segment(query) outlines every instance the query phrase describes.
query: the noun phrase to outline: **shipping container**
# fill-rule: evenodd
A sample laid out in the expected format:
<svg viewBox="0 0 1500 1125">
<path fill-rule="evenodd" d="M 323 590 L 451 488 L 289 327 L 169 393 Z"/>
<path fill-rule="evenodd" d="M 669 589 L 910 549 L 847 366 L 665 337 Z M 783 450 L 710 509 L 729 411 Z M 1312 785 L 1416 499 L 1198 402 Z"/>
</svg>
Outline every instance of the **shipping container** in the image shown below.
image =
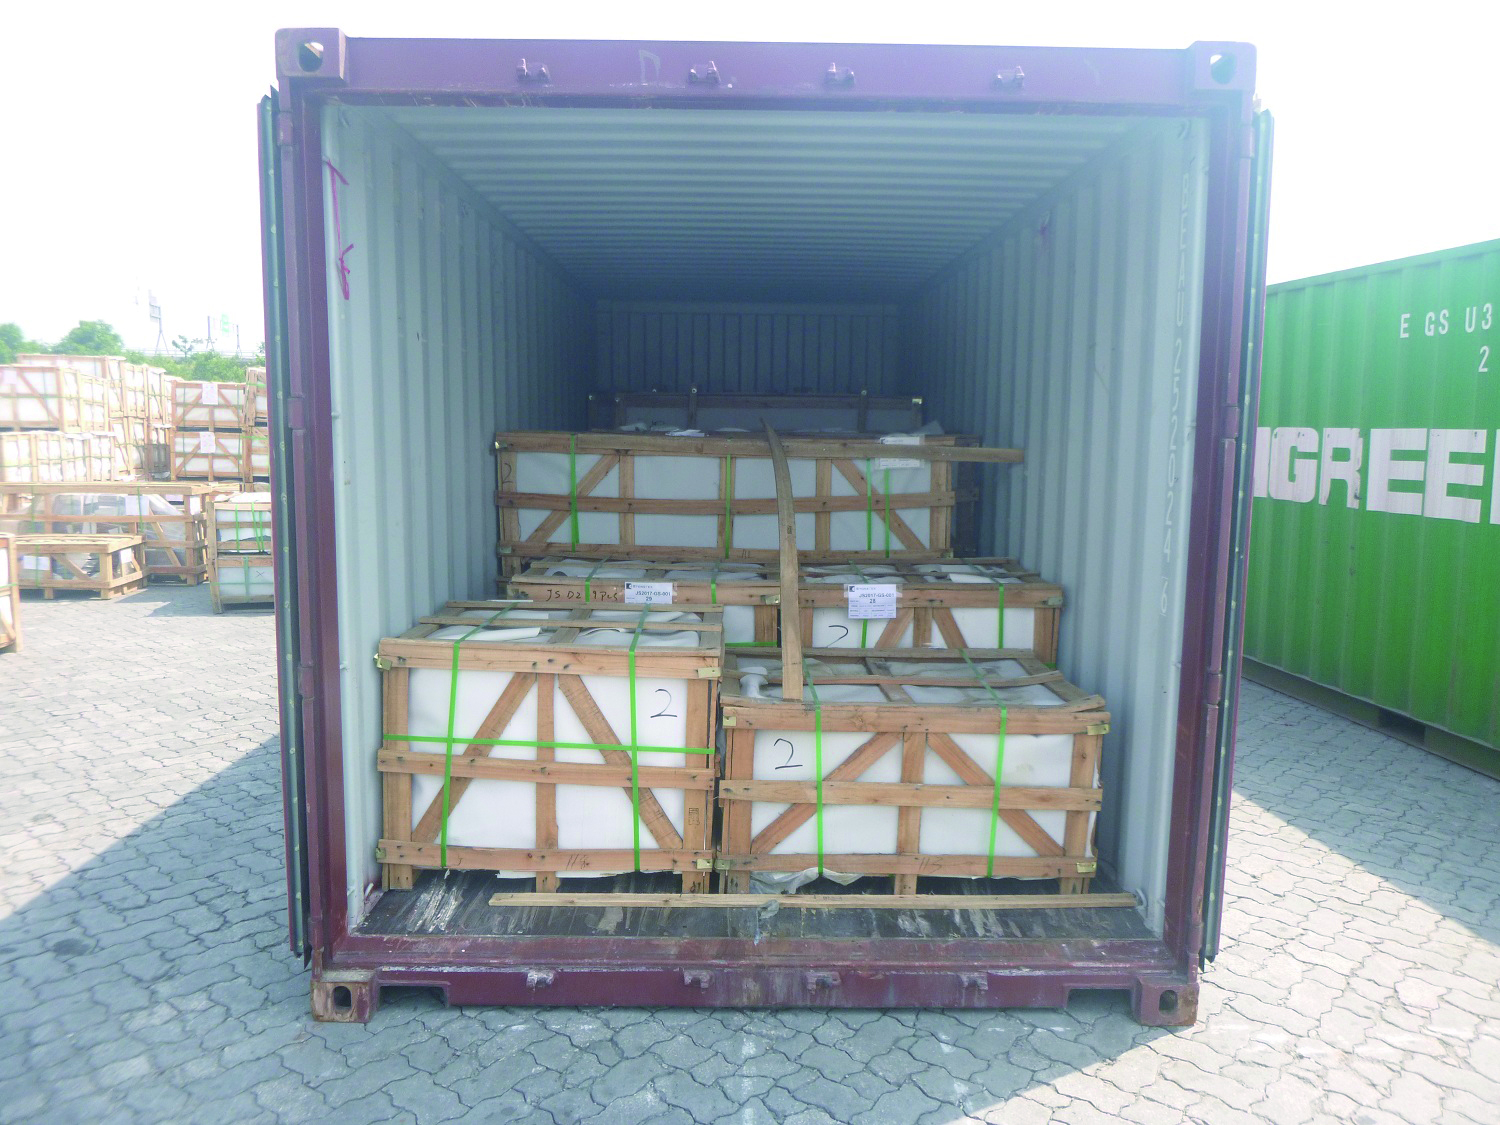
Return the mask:
<svg viewBox="0 0 1500 1125">
<path fill-rule="evenodd" d="M 1254 515 L 1245 641 L 1249 672 L 1274 686 L 1315 699 L 1484 772 L 1500 774 L 1500 394 L 1500 240 L 1274 285 L 1267 294 L 1264 389 L 1257 430 Z"/>
<path fill-rule="evenodd" d="M 323 27 L 277 34 L 278 89 L 262 103 L 261 131 L 291 943 L 312 962 L 314 1011 L 323 1018 L 368 1019 L 383 987 L 428 986 L 452 1003 L 1061 1007 L 1074 989 L 1128 989 L 1141 1021 L 1177 1025 L 1195 1019 L 1200 962 L 1216 949 L 1240 606 L 1271 127 L 1254 103 L 1254 48 L 1220 41 L 1167 50 L 735 43 L 353 39 Z M 867 911 L 633 910 L 618 925 L 592 911 L 489 906 L 494 875 L 453 871 L 410 892 L 380 889 L 380 645 L 441 604 L 495 595 L 495 431 L 584 429 L 590 396 L 695 389 L 705 394 L 918 396 L 943 430 L 1026 451 L 1024 464 L 981 466 L 977 554 L 1012 557 L 1065 589 L 1059 671 L 1107 701 L 1113 728 L 1102 745 L 1098 881 L 1137 898 L 1138 908 L 939 913 L 927 938 Z"/>
</svg>

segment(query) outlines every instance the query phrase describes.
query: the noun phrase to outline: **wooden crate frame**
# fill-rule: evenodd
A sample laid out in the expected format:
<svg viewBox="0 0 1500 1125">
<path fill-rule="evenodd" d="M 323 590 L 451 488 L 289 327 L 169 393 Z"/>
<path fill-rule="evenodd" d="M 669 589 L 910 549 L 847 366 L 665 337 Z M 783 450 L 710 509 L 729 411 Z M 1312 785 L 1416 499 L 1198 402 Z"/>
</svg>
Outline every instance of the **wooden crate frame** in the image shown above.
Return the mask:
<svg viewBox="0 0 1500 1125">
<path fill-rule="evenodd" d="M 888 564 L 899 581 L 896 618 L 871 622 L 874 648 L 895 648 L 909 626 L 914 639 L 931 637 L 935 625 L 948 649 L 972 648 L 953 613 L 955 609 L 999 609 L 999 581 L 959 583 L 936 580 L 920 571 L 918 563 L 892 559 Z M 563 555 L 532 559 L 527 567 L 501 583 L 512 596 L 526 597 L 541 604 L 623 604 L 627 579 L 545 574 L 549 568 L 571 562 L 592 564 L 598 568 L 631 567 L 644 571 L 638 582 L 664 582 L 672 570 L 705 567 L 703 561 L 645 561 L 619 556 L 587 561 Z M 781 601 L 779 579 L 768 563 L 712 561 L 710 570 L 755 575 L 750 581 L 677 581 L 673 597 L 686 602 L 755 608 L 754 644 L 776 645 Z M 1064 598 L 1061 586 L 1043 581 L 1012 558 L 993 558 L 941 560 L 993 568 L 1016 581 L 1004 583 L 1006 609 L 1034 610 L 1033 651 L 1044 664 L 1057 664 L 1058 627 Z M 845 606 L 844 593 L 839 585 L 810 583 L 806 580 L 821 573 L 858 570 L 853 564 L 802 564 L 798 594 L 804 637 L 812 636 L 814 609 Z M 887 575 L 870 575 L 871 583 L 890 580 Z"/>
<path fill-rule="evenodd" d="M 807 415 L 832 414 L 841 420 L 852 412 L 854 424 L 848 428 L 862 434 L 915 431 L 923 427 L 923 398 L 911 396 L 872 396 L 865 392 L 829 395 L 811 394 L 770 395 L 703 393 L 692 387 L 687 393 L 623 392 L 614 394 L 607 404 L 608 418 L 595 421 L 594 426 L 616 428 L 631 424 L 630 412 L 640 410 L 656 410 L 674 416 L 662 420 L 684 428 L 699 428 L 699 411 L 739 411 L 746 415 L 745 425 L 757 427 L 761 424 L 756 411 L 795 409 Z M 900 424 L 891 429 L 871 429 L 870 420 L 875 414 L 900 416 Z"/>
<path fill-rule="evenodd" d="M 171 578 L 193 586 L 207 580 L 208 544 L 207 511 L 212 498 L 224 492 L 225 485 L 193 482 L 148 481 L 81 481 L 56 483 L 0 484 L 0 518 L 18 521 L 22 531 L 47 534 L 61 532 L 91 533 L 101 527 L 142 534 L 149 527 L 158 538 L 146 541 L 146 574 L 149 579 Z M 179 509 L 178 514 L 81 514 L 56 512 L 58 497 L 90 494 L 139 496 L 152 495 L 170 499 Z M 183 552 L 182 564 L 163 564 L 150 561 L 149 553 L 158 549 Z"/>
<path fill-rule="evenodd" d="M 41 557 L 59 559 L 75 577 L 59 578 L 51 574 L 41 579 L 25 579 L 18 566 L 17 577 L 23 590 L 40 590 L 49 601 L 57 591 L 90 592 L 108 600 L 141 590 L 147 585 L 144 564 L 144 540 L 138 535 L 102 534 L 22 534 L 15 537 L 18 560 L 23 557 Z M 72 554 L 90 554 L 98 557 L 99 573 L 90 577 L 65 557 Z M 131 561 L 124 572 L 116 572 L 116 553 L 129 551 Z"/>
<path fill-rule="evenodd" d="M 197 429 L 175 428 L 171 432 L 169 459 L 171 477 L 175 480 L 193 480 L 215 482 L 231 482 L 242 486 L 251 481 L 250 471 L 252 435 L 240 429 Z M 206 466 L 195 466 L 193 462 L 200 459 L 206 460 Z M 202 449 L 205 436 L 213 449 Z"/>
<path fill-rule="evenodd" d="M 274 547 L 273 528 L 273 500 L 270 494 L 247 491 L 209 497 L 207 508 L 208 531 L 207 539 L 211 552 L 216 555 L 259 555 L 272 553 Z M 237 529 L 250 528 L 256 536 L 253 540 L 235 539 L 221 540 L 218 533 L 226 527 Z"/>
<path fill-rule="evenodd" d="M 522 431 L 496 434 L 500 536 L 499 552 L 506 577 L 517 572 L 527 559 L 568 553 L 576 557 L 632 556 L 658 560 L 776 560 L 777 549 L 729 546 L 735 517 L 779 515 L 777 499 L 728 496 L 731 461 L 772 457 L 765 439 L 747 435 L 676 438 L 642 434 Z M 877 561 L 888 558 L 937 559 L 950 554 L 954 505 L 959 498 L 952 485 L 955 462 L 1019 463 L 1020 450 L 980 448 L 964 435 L 932 435 L 919 446 L 886 446 L 873 436 L 845 438 L 820 435 L 785 436 L 787 458 L 815 462 L 816 493 L 792 499 L 793 513 L 814 513 L 814 546 L 798 552 L 805 562 Z M 642 456 L 676 456 L 718 459 L 720 466 L 717 499 L 648 498 L 635 496 L 635 459 Z M 527 453 L 584 454 L 599 459 L 577 479 L 576 496 L 569 492 L 523 493 L 514 490 L 518 455 Z M 715 546 L 698 548 L 645 545 L 637 543 L 635 517 L 640 514 L 695 516 L 715 519 Z M 932 462 L 931 490 L 922 493 L 876 494 L 873 506 L 867 492 L 871 485 L 859 461 L 883 457 L 920 459 Z M 831 537 L 833 512 L 866 512 L 884 528 L 888 510 L 891 546 L 862 551 L 834 550 Z M 562 533 L 573 511 L 618 513 L 619 544 L 571 543 Z M 928 513 L 928 535 L 925 545 L 902 514 L 914 509 Z M 523 538 L 520 527 L 520 510 L 546 512 L 539 526 Z M 618 468 L 619 496 L 594 496 L 591 491 Z M 844 480 L 857 495 L 833 495 L 835 475 Z"/>
<path fill-rule="evenodd" d="M 109 432 L 112 423 L 111 388 L 107 381 L 77 369 L 43 364 L 18 364 L 0 365 L 0 430 L 45 430 L 78 433 Z M 41 417 L 23 419 L 21 405 L 23 401 L 32 401 Z"/>
<path fill-rule="evenodd" d="M 252 427 L 248 420 L 254 397 L 247 384 L 242 382 L 177 380 L 172 388 L 172 408 L 170 421 L 174 430 L 220 432 L 245 430 Z M 206 389 L 210 387 L 216 388 L 210 393 Z"/>
<path fill-rule="evenodd" d="M 1088 819 L 1102 806 L 1102 791 L 1096 784 L 1102 742 L 1110 717 L 1101 698 L 1079 690 L 1026 652 L 1015 650 L 970 651 L 970 661 L 1014 660 L 1027 672 L 1021 680 L 989 680 L 991 688 L 1043 684 L 1060 700 L 1057 708 L 1008 706 L 1007 735 L 1061 734 L 1074 736 L 1068 788 L 998 787 L 999 818 L 1037 853 L 1032 857 L 925 855 L 918 852 L 922 811 L 927 808 L 993 808 L 997 792 L 992 772 L 959 747 L 952 734 L 998 734 L 1001 715 L 994 704 L 917 704 L 904 687 L 924 682 L 916 676 L 891 674 L 889 662 L 930 662 L 965 667 L 961 655 L 943 650 L 867 650 L 821 649 L 805 654 L 823 661 L 860 667 L 859 674 L 818 675 L 812 684 L 861 683 L 879 687 L 887 699 L 882 703 L 840 703 L 746 698 L 738 693 L 740 660 L 773 665 L 768 682 L 781 682 L 773 669 L 781 654 L 727 655 L 722 705 L 726 753 L 721 785 L 720 887 L 728 893 L 746 893 L 752 872 L 799 872 L 819 866 L 818 854 L 774 854 L 771 849 L 818 813 L 819 782 L 754 781 L 755 732 L 774 730 L 839 732 L 869 735 L 864 744 L 822 776 L 822 805 L 898 806 L 897 852 L 824 854 L 823 869 L 852 874 L 892 876 L 896 895 L 915 894 L 918 876 L 1056 877 L 1061 894 L 1085 894 L 1097 866 Z M 859 782 L 861 774 L 898 746 L 902 749 L 902 781 L 892 783 Z M 961 777 L 963 785 L 927 785 L 922 779 L 929 750 Z M 789 808 L 755 836 L 750 831 L 754 801 L 788 804 Z M 1029 815 L 1040 808 L 1066 813 L 1063 843 L 1058 844 Z M 933 677 L 944 686 L 964 686 L 964 680 Z"/>
<path fill-rule="evenodd" d="M 271 555 L 238 553 L 220 555 L 211 551 L 207 571 L 213 610 L 216 614 L 224 612 L 227 607 L 254 605 L 275 605 L 274 560 Z M 266 592 L 249 592 L 251 571 L 267 571 Z M 237 572 L 245 579 L 238 593 L 233 581 L 226 582 L 226 570 L 231 577 Z"/>
<path fill-rule="evenodd" d="M 5 606 L 9 613 L 0 616 L 0 653 L 9 652 L 20 653 L 22 645 L 20 619 L 20 589 L 17 579 L 17 560 L 13 535 L 0 533 L 0 606 Z"/>
<path fill-rule="evenodd" d="M 410 889 L 415 868 L 439 868 L 441 812 L 436 798 L 413 827 L 411 778 L 417 773 L 444 773 L 444 755 L 412 752 L 406 740 L 410 668 L 453 669 L 467 670 L 507 671 L 513 674 L 473 738 L 496 738 L 528 696 L 537 695 L 537 740 L 552 742 L 555 691 L 560 691 L 595 744 L 602 760 L 596 765 L 556 762 L 554 749 L 538 746 L 535 760 L 495 759 L 473 747 L 452 756 L 449 809 L 458 804 L 472 779 L 483 778 L 534 782 L 538 840 L 530 850 L 448 846 L 449 868 L 535 872 L 537 892 L 557 891 L 559 877 L 571 871 L 629 870 L 636 862 L 633 850 L 560 849 L 557 844 L 556 787 L 559 783 L 632 789 L 633 776 L 639 783 L 641 821 L 657 847 L 640 849 L 641 870 L 680 872 L 684 895 L 708 891 L 712 866 L 712 795 L 717 773 L 714 756 L 714 721 L 722 662 L 721 622 L 714 606 L 673 606 L 702 615 L 699 647 L 641 650 L 635 655 L 636 675 L 688 681 L 686 755 L 693 759 L 692 748 L 708 751 L 700 767 L 638 765 L 587 689 L 583 675 L 628 677 L 629 657 L 626 649 L 576 643 L 579 632 L 601 622 L 618 629 L 621 619 L 596 617 L 600 610 L 587 607 L 563 610 L 553 624 L 541 625 L 543 635 L 530 643 L 430 640 L 431 634 L 446 626 L 478 624 L 466 611 L 537 607 L 518 603 L 452 602 L 401 636 L 381 641 L 376 660 L 383 673 L 383 743 L 376 762 L 383 779 L 383 832 L 377 849 L 386 889 Z M 660 788 L 684 790 L 683 834 L 677 834 L 653 793 Z M 668 610 L 642 606 L 641 629 L 683 630 L 682 623 L 652 620 Z"/>
</svg>

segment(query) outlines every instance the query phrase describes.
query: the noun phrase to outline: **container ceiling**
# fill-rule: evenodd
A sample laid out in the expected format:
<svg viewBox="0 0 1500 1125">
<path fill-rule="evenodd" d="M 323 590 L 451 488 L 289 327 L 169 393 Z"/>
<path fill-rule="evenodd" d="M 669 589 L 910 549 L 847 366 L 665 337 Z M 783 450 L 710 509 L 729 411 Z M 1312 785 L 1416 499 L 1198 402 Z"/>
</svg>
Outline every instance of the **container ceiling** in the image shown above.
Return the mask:
<svg viewBox="0 0 1500 1125">
<path fill-rule="evenodd" d="M 432 107 L 385 110 L 390 119 L 489 202 L 595 296 L 619 298 L 876 301 L 900 300 L 1141 123 L 1135 119 L 1108 117 L 809 111 Z"/>
</svg>

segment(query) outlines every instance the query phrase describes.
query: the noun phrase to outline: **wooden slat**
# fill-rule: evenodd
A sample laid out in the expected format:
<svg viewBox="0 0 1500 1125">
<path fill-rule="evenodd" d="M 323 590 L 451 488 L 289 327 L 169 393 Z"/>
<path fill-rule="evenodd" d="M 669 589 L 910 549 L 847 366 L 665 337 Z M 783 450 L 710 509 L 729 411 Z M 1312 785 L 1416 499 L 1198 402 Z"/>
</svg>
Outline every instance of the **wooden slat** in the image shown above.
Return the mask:
<svg viewBox="0 0 1500 1125">
<path fill-rule="evenodd" d="M 799 604 L 797 597 L 799 574 L 792 486 L 786 454 L 775 431 L 768 424 L 765 429 L 771 456 L 777 496 L 779 552 L 779 570 L 781 605 L 793 611 Z M 783 613 L 781 634 L 782 658 L 782 697 L 796 702 L 803 698 L 802 625 L 798 612 Z"/>
<path fill-rule="evenodd" d="M 554 851 L 558 848 L 559 830 L 557 815 L 557 793 L 555 784 L 538 781 L 535 787 L 536 844 L 540 850 Z M 537 675 L 537 738 L 539 742 L 549 742 L 555 739 L 555 712 L 556 676 L 549 674 Z M 555 892 L 560 884 L 555 872 L 539 872 L 536 877 L 536 892 Z M 537 746 L 535 765 L 544 769 L 555 763 L 555 749 L 545 746 Z"/>
<path fill-rule="evenodd" d="M 621 872 L 634 870 L 635 858 L 633 849 L 568 850 L 508 849 L 450 846 L 447 850 L 447 866 L 454 869 L 578 872 Z M 435 868 L 442 864 L 438 844 L 383 839 L 377 845 L 381 862 L 407 864 L 418 867 Z M 643 870 L 700 870 L 703 864 L 712 862 L 713 854 L 707 850 L 642 850 Z"/>
<path fill-rule="evenodd" d="M 824 775 L 825 782 L 852 780 L 860 776 L 893 747 L 901 742 L 901 735 L 893 733 L 875 734 L 852 753 L 839 765 Z M 786 839 L 796 830 L 815 816 L 816 808 L 812 803 L 790 807 L 752 838 L 749 852 L 769 852 Z"/>
<path fill-rule="evenodd" d="M 838 909 L 1006 911 L 1036 909 L 1116 909 L 1137 907 L 1134 896 L 1127 893 L 1009 895 L 960 894 L 929 894 L 895 895 L 852 893 L 844 895 L 830 894 L 775 894 L 729 893 L 711 896 L 612 892 L 548 894 L 502 892 L 491 895 L 488 905 L 499 908 L 538 908 L 542 907 L 696 909 Z"/>
<path fill-rule="evenodd" d="M 857 875 L 894 875 L 905 874 L 930 877 L 973 877 L 986 875 L 989 861 L 986 856 L 940 856 L 829 852 L 822 857 L 825 870 Z M 994 861 L 994 877 L 1063 878 L 1076 876 L 1080 864 L 1092 871 L 1095 860 L 1084 856 L 1031 857 L 997 857 Z M 817 853 L 753 853 L 746 855 L 723 854 L 715 865 L 722 872 L 748 872 L 757 871 L 800 872 L 819 866 Z"/>
<path fill-rule="evenodd" d="M 451 767 L 454 779 L 515 781 L 535 783 L 543 790 L 552 790 L 557 784 L 630 789 L 631 773 L 628 765 L 557 762 L 552 758 L 540 760 L 494 758 L 479 752 L 453 757 Z M 676 788 L 705 792 L 714 789 L 717 774 L 709 763 L 702 768 L 639 766 L 640 786 Z M 377 767 L 382 773 L 414 775 L 443 775 L 448 767 L 445 754 L 382 750 L 377 756 Z M 690 754 L 691 759 L 709 761 L 703 754 Z"/>
<path fill-rule="evenodd" d="M 986 785 L 941 785 L 918 782 L 824 782 L 823 793 L 824 805 L 894 806 L 915 806 L 939 808 L 991 809 L 995 800 L 994 787 Z M 1001 810 L 1075 810 L 1096 812 L 1102 807 L 1102 789 L 1086 787 L 1037 787 L 1002 786 L 998 794 Z M 816 801 L 817 787 L 813 781 L 769 781 L 725 779 L 718 784 L 719 799 L 728 802 L 760 802 L 798 804 Z"/>
<path fill-rule="evenodd" d="M 617 454 L 609 454 L 601 457 L 589 471 L 577 481 L 576 494 L 580 498 L 589 494 L 618 464 L 620 459 Z M 525 540 L 529 543 L 546 543 L 553 533 L 569 519 L 570 507 L 566 502 L 561 509 L 551 512 Z"/>
<path fill-rule="evenodd" d="M 396 839 L 410 839 L 412 827 L 412 777 L 408 774 L 388 775 L 382 778 L 382 789 L 384 837 Z M 392 669 L 383 673 L 383 724 L 386 733 L 407 732 L 409 710 L 409 672 L 405 669 Z M 410 889 L 413 884 L 413 869 L 408 865 L 386 864 L 383 868 L 383 885 L 388 889 Z M 382 754 L 403 751 L 408 747 L 407 743 L 387 740 Z"/>
</svg>

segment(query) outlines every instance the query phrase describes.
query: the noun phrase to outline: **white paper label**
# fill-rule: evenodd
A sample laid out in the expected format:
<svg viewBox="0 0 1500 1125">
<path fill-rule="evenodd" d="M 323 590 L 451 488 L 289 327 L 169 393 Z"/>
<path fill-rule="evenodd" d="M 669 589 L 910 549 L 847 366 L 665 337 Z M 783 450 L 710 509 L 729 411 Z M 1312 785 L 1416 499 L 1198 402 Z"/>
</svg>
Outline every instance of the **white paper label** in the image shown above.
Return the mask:
<svg viewBox="0 0 1500 1125">
<path fill-rule="evenodd" d="M 214 382 L 207 382 L 202 385 L 201 392 L 201 397 L 203 405 L 218 405 L 220 400 L 218 384 Z"/>
<path fill-rule="evenodd" d="M 624 589 L 624 603 L 629 604 L 672 604 L 674 600 L 674 582 L 626 582 Z"/>
<path fill-rule="evenodd" d="M 921 460 L 905 458 L 878 458 L 875 463 L 875 467 L 882 470 L 919 468 L 923 465 Z M 882 445 L 922 445 L 922 437 L 918 435 L 911 435 L 893 434 L 882 436 L 879 440 Z"/>
<path fill-rule="evenodd" d="M 896 584 L 846 584 L 845 589 L 848 608 L 848 616 L 852 619 L 887 619 L 896 617 L 899 588 Z"/>
</svg>

